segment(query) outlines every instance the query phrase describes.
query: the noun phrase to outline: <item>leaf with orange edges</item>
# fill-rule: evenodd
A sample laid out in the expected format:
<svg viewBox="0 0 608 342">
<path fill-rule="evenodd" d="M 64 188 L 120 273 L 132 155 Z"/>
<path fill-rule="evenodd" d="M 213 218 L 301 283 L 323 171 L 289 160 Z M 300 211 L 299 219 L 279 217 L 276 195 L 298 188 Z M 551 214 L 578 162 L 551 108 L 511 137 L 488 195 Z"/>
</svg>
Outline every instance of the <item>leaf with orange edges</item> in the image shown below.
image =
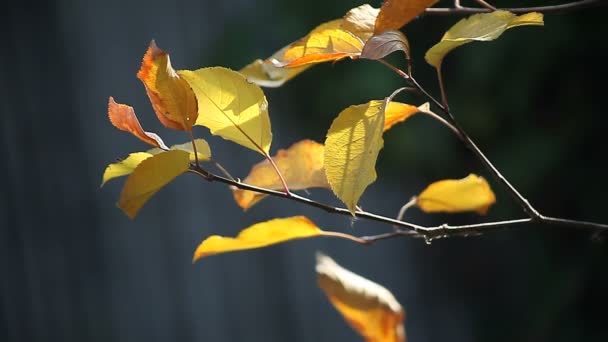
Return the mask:
<svg viewBox="0 0 608 342">
<path fill-rule="evenodd" d="M 193 257 L 193 262 L 205 256 L 216 254 L 243 250 L 259 248 L 292 240 L 321 236 L 326 236 L 339 237 L 359 242 L 364 242 L 357 238 L 343 233 L 323 231 L 307 218 L 303 216 L 294 216 L 294 217 L 274 219 L 267 221 L 255 224 L 241 231 L 236 238 L 225 237 L 214 235 L 207 238 L 197 247 Z"/>
<path fill-rule="evenodd" d="M 323 159 L 324 145 L 310 140 L 304 140 L 294 144 L 285 150 L 279 150 L 276 155 L 272 158 L 283 176 L 290 190 L 298 190 L 317 187 L 325 188 L 329 187 L 325 175 Z M 283 189 L 282 183 L 275 170 L 267 159 L 253 166 L 249 174 L 243 181 L 244 183 L 268 189 L 279 190 Z M 262 199 L 268 195 L 250 191 L 238 189 L 234 189 L 234 196 L 235 200 L 240 207 L 244 209 L 248 209 Z"/>
<path fill-rule="evenodd" d="M 161 138 L 157 134 L 149 132 L 145 132 L 141 126 L 132 107 L 124 104 L 119 104 L 114 101 L 113 97 L 110 97 L 108 103 L 108 114 L 110 122 L 119 130 L 128 131 L 141 140 L 153 146 L 163 149 L 168 149 Z"/>
<path fill-rule="evenodd" d="M 188 84 L 176 73 L 171 64 L 169 55 L 164 51 L 158 48 L 152 40 L 144 57 L 142 64 L 137 76 L 143 83 L 145 87 L 153 108 L 162 124 L 169 128 L 190 131 L 197 119 L 198 114 L 197 103 L 193 92 Z"/>
<path fill-rule="evenodd" d="M 284 57 L 289 61 L 286 65 L 288 67 L 294 67 L 330 61 L 335 61 L 349 57 L 352 58 L 359 56 L 363 48 L 364 43 L 361 39 L 350 32 L 342 29 L 329 29 L 310 34 L 305 40 L 305 44 L 293 46 L 286 50 Z"/>
<path fill-rule="evenodd" d="M 332 304 L 350 325 L 356 331 L 368 341 L 385 342 L 405 342 L 405 330 L 403 324 L 405 313 L 402 307 L 389 290 L 382 286 L 358 275 L 340 266 L 332 258 L 318 252 L 316 265 L 317 281 L 319 286 L 325 293 Z"/>
<path fill-rule="evenodd" d="M 457 180 L 451 179 L 434 182 L 430 185 L 416 197 L 416 205 L 422 210 L 429 213 L 434 212 L 445 212 L 452 213 L 474 211 L 480 214 L 486 214 L 490 206 L 496 202 L 495 196 L 488 183 L 483 177 L 471 174 L 464 178 Z"/>
<path fill-rule="evenodd" d="M 417 107 L 412 105 L 391 101 L 387 107 L 385 111 L 385 118 L 383 131 L 385 132 L 391 128 L 396 124 L 404 121 L 413 115 L 419 112 L 428 112 L 430 109 L 428 102 L 422 105 Z"/>
<path fill-rule="evenodd" d="M 385 0 L 377 17 L 375 24 L 375 33 L 381 33 L 388 30 L 398 30 L 406 24 L 424 12 L 426 8 L 430 7 L 435 4 L 439 0 Z"/>
</svg>

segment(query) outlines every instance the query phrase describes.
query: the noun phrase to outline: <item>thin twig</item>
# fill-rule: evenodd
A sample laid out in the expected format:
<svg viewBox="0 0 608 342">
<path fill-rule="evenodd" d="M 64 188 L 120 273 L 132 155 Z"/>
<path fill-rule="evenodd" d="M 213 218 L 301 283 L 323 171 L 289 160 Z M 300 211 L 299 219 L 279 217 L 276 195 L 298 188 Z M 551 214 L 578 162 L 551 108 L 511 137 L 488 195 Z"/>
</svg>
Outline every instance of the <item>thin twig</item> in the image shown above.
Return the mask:
<svg viewBox="0 0 608 342">
<path fill-rule="evenodd" d="M 267 159 L 275 171 L 279 178 L 284 189 L 285 194 L 287 195 L 291 195 L 291 193 L 287 184 L 278 166 L 270 155 L 266 153 L 264 153 L 265 158 Z"/>
<path fill-rule="evenodd" d="M 503 10 L 518 14 L 531 12 L 552 13 L 561 13 L 584 8 L 604 6 L 608 5 L 608 2 L 601 0 L 583 0 L 557 5 L 544 6 L 530 7 L 506 8 L 498 8 L 498 10 Z M 486 8 L 463 7 L 459 5 L 452 8 L 428 8 L 425 10 L 425 14 L 430 15 L 467 15 L 481 13 L 488 13 L 493 11 L 492 9 Z"/>
<path fill-rule="evenodd" d="M 483 0 L 475 0 L 477 3 L 483 7 L 488 9 L 492 11 L 496 11 L 497 9 L 497 8 L 487 2 Z"/>
</svg>

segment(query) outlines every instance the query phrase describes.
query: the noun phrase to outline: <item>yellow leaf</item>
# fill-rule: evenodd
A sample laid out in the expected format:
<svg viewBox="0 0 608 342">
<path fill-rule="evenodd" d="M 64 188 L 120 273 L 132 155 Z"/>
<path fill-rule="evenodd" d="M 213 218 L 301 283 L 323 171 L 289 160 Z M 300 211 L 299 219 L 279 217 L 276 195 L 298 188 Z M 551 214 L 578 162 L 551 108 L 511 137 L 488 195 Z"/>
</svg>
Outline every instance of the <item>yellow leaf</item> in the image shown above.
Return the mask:
<svg viewBox="0 0 608 342">
<path fill-rule="evenodd" d="M 120 130 L 128 131 L 141 140 L 149 144 L 157 147 L 161 149 L 168 149 L 161 138 L 157 134 L 149 132 L 145 132 L 141 126 L 135 113 L 133 108 L 127 105 L 116 103 L 112 97 L 110 97 L 108 103 L 108 115 L 111 123 Z"/>
<path fill-rule="evenodd" d="M 197 106 L 194 94 L 188 85 L 176 72 L 171 65 L 169 55 L 164 51 L 158 48 L 153 40 L 145 55 L 137 77 L 143 82 L 150 100 L 159 120 L 164 125 L 169 128 L 190 131 L 197 118 L 198 113 Z"/>
<path fill-rule="evenodd" d="M 194 142 L 196 146 L 197 153 L 199 161 L 207 161 L 211 159 L 211 153 L 210 148 L 207 142 L 203 139 L 195 139 Z M 185 143 L 171 146 L 171 150 L 180 150 L 188 152 L 190 161 L 192 162 L 196 161 L 194 154 L 194 150 L 191 142 L 187 142 Z"/>
<path fill-rule="evenodd" d="M 480 176 L 471 174 L 465 178 L 458 180 L 444 180 L 433 183 L 417 196 L 416 205 L 422 210 L 426 212 L 442 212 L 455 213 L 460 212 L 475 211 L 480 214 L 486 214 L 490 206 L 495 203 L 495 196 L 486 180 Z"/>
<path fill-rule="evenodd" d="M 430 7 L 435 4 L 439 0 L 385 0 L 377 17 L 375 24 L 375 33 L 377 34 L 389 30 L 398 30 L 403 26 L 424 12 L 426 8 Z"/>
<path fill-rule="evenodd" d="M 185 79 L 195 93 L 198 104 L 199 115 L 196 124 L 204 126 L 210 129 L 211 133 L 266 155 L 269 153 L 272 137 L 268 112 L 268 104 L 263 92 L 257 85 L 248 82 L 244 76 L 237 72 L 221 67 L 210 67 L 194 71 L 184 70 L 178 71 L 179 75 Z"/>
<path fill-rule="evenodd" d="M 267 246 L 292 240 L 320 236 L 330 236 L 343 238 L 357 241 L 357 238 L 341 233 L 323 231 L 307 218 L 302 216 L 294 216 L 294 217 L 274 219 L 267 221 L 255 224 L 241 231 L 236 238 L 224 237 L 216 235 L 207 238 L 198 246 L 194 254 L 193 262 L 205 256 L 222 253 L 258 248 Z"/>
<path fill-rule="evenodd" d="M 352 33 L 342 29 L 327 29 L 322 31 L 311 33 L 305 40 L 304 44 L 293 46 L 287 49 L 284 56 L 288 67 L 296 67 L 309 64 L 314 64 L 329 61 L 336 61 L 348 57 L 352 58 L 360 54 L 364 45 L 363 41 Z"/>
<path fill-rule="evenodd" d="M 379 9 L 373 7 L 368 4 L 365 4 L 358 7 L 351 9 L 344 17 L 340 27 L 345 30 L 351 32 L 365 42 L 373 35 L 374 31 L 375 22 L 379 12 Z"/>
<path fill-rule="evenodd" d="M 143 206 L 153 195 L 179 175 L 187 171 L 189 166 L 189 153 L 181 150 L 170 150 L 150 157 L 140 162 L 126 181 L 119 199 L 118 205 L 129 217 L 134 218 Z"/>
<path fill-rule="evenodd" d="M 403 322 L 405 314 L 402 307 L 389 290 L 380 285 L 343 268 L 328 256 L 318 253 L 316 266 L 317 280 L 319 286 L 325 293 L 335 308 L 340 312 L 351 327 L 368 341 L 385 342 L 400 342 L 405 341 L 405 333 Z"/>
<path fill-rule="evenodd" d="M 367 186 L 376 180 L 375 164 L 378 154 L 383 145 L 382 135 L 384 126 L 384 117 L 387 100 L 373 100 L 366 104 L 351 106 L 341 112 L 332 124 L 327 134 L 325 145 L 324 157 L 326 177 L 333 191 L 346 205 L 350 211 L 354 214 L 357 203 Z"/>
<path fill-rule="evenodd" d="M 544 25 L 542 13 L 533 12 L 518 16 L 507 11 L 500 10 L 489 13 L 476 14 L 461 20 L 447 31 L 439 42 L 426 52 L 425 57 L 426 61 L 436 68 L 440 68 L 443 58 L 452 50 L 462 45 L 475 41 L 490 41 L 496 39 L 505 31 L 510 28 L 525 25 Z"/>
<path fill-rule="evenodd" d="M 101 187 L 108 181 L 115 178 L 131 174 L 136 167 L 144 160 L 152 156 L 152 154 L 144 152 L 138 152 L 136 153 L 132 153 L 125 159 L 116 163 L 111 164 L 107 166 L 104 172 Z"/>
<path fill-rule="evenodd" d="M 386 131 L 396 124 L 404 121 L 413 115 L 419 112 L 423 112 L 427 111 L 429 106 L 428 102 L 418 107 L 407 104 L 391 101 L 387 107 L 385 111 L 385 118 L 383 131 Z"/>
<path fill-rule="evenodd" d="M 309 140 L 304 140 L 294 144 L 287 149 L 278 151 L 276 156 L 272 157 L 274 161 L 284 178 L 290 190 L 298 190 L 316 187 L 329 188 L 325 175 L 323 159 L 324 146 L 316 142 Z M 267 159 L 255 165 L 254 165 L 249 174 L 243 181 L 244 183 L 275 190 L 282 190 L 283 186 L 276 172 Z M 234 196 L 235 200 L 240 207 L 244 209 L 248 209 L 267 195 L 256 192 L 238 189 L 234 189 Z"/>
</svg>

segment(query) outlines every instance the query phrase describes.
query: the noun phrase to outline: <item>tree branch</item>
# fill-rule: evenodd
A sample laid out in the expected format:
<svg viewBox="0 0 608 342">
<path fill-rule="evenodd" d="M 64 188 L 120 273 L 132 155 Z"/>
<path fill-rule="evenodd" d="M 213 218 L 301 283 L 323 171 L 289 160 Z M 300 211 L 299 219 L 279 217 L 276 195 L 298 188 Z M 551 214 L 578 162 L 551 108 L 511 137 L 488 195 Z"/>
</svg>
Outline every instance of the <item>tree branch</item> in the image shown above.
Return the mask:
<svg viewBox="0 0 608 342">
<path fill-rule="evenodd" d="M 559 13 L 586 8 L 604 6 L 608 5 L 608 2 L 599 0 L 582 0 L 558 5 L 544 6 L 530 7 L 508 8 L 498 8 L 498 10 L 505 10 L 516 14 L 532 12 L 551 13 Z M 425 14 L 430 15 L 467 15 L 481 13 L 488 13 L 494 11 L 491 9 L 486 7 L 482 8 L 455 6 L 452 8 L 428 8 L 425 10 Z"/>
</svg>

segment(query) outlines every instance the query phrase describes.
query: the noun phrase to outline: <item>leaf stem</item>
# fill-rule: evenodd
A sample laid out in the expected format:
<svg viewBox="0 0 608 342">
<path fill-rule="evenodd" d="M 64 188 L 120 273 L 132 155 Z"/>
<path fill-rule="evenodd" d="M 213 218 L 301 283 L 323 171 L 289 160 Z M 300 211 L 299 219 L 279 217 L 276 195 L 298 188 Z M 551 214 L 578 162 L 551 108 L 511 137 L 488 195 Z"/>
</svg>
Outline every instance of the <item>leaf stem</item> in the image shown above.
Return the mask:
<svg viewBox="0 0 608 342">
<path fill-rule="evenodd" d="M 563 4 L 556 5 L 529 7 L 507 8 L 497 8 L 491 9 L 486 7 L 482 8 L 466 7 L 461 6 L 459 1 L 455 0 L 455 5 L 451 8 L 428 8 L 425 10 L 425 14 L 430 15 L 467 15 L 481 13 L 488 13 L 494 10 L 503 10 L 518 14 L 531 12 L 552 13 L 559 13 L 586 8 L 604 6 L 608 5 L 608 2 L 597 0 L 587 0 L 575 1 Z"/>
<path fill-rule="evenodd" d="M 271 156 L 270 156 L 266 153 L 263 154 L 270 163 L 274 169 L 278 176 L 284 189 L 285 194 L 289 196 L 292 195 L 284 178 L 280 170 L 275 162 Z"/>
</svg>

